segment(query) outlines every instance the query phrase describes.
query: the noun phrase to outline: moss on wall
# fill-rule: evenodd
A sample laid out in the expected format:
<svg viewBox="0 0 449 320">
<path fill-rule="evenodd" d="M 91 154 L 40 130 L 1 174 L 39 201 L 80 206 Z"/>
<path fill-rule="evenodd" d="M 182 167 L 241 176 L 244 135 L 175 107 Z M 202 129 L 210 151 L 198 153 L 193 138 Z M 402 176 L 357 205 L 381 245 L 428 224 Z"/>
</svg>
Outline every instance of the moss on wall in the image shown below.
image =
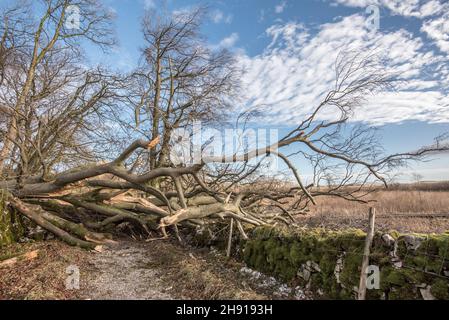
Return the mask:
<svg viewBox="0 0 449 320">
<path fill-rule="evenodd" d="M 323 229 L 303 229 L 291 231 L 266 227 L 253 229 L 251 240 L 246 242 L 243 257 L 248 266 L 259 271 L 275 276 L 285 281 L 298 282 L 314 291 L 320 291 L 324 293 L 323 298 L 340 299 L 354 299 L 359 282 L 360 272 L 364 242 L 366 234 L 362 231 L 354 229 L 339 231 L 327 231 Z M 379 266 L 380 272 L 380 289 L 367 291 L 367 299 L 422 299 L 421 289 L 430 286 L 430 292 L 436 299 L 449 299 L 449 280 L 446 276 L 449 270 L 449 254 L 448 250 L 449 234 L 433 235 L 401 235 L 396 232 L 391 232 L 395 245 L 387 244 L 382 238 L 382 234 L 376 234 L 370 256 L 370 264 Z M 338 271 L 336 276 L 336 267 L 339 263 Z"/>
<path fill-rule="evenodd" d="M 24 230 L 22 221 L 21 220 L 21 216 L 14 211 L 7 208 L 5 203 L 6 201 L 6 196 L 0 191 L 0 247 L 4 246 L 17 241 L 23 234 Z"/>
</svg>

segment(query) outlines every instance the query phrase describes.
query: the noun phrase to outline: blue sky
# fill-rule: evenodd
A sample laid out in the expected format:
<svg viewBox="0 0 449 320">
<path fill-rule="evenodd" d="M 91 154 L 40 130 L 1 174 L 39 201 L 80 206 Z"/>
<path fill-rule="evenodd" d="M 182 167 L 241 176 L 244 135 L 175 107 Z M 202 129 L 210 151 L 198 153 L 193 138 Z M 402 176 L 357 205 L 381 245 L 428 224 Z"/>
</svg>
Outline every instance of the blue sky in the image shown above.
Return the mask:
<svg viewBox="0 0 449 320">
<path fill-rule="evenodd" d="M 410 151 L 433 142 L 433 138 L 449 130 L 449 102 L 448 98 L 449 74 L 447 59 L 449 52 L 449 3 L 444 0 L 406 0 L 243 0 L 212 1 L 150 0 L 103 0 L 116 14 L 116 29 L 120 45 L 113 52 L 105 55 L 93 50 L 88 51 L 93 63 L 101 62 L 121 70 L 129 70 L 138 63 L 141 45 L 140 21 L 145 8 L 163 8 L 168 12 L 187 9 L 201 4 L 209 7 L 210 15 L 204 24 L 203 31 L 212 47 L 225 47 L 239 55 L 241 64 L 250 71 L 242 80 L 248 93 L 247 104 L 268 103 L 271 107 L 265 121 L 286 131 L 320 98 L 318 92 L 325 91 L 331 72 L 331 63 L 333 56 L 341 47 L 362 50 L 377 49 L 385 58 L 387 70 L 400 71 L 404 76 L 404 81 L 395 92 L 385 92 L 373 98 L 355 116 L 354 120 L 365 122 L 381 129 L 382 143 L 388 152 Z M 415 165 L 402 171 L 400 180 L 409 180 L 412 173 L 418 172 L 428 180 L 449 179 L 449 155 L 436 155 L 433 161 Z M 379 10 L 379 28 L 372 32 L 369 19 L 374 16 L 370 4 Z"/>
</svg>

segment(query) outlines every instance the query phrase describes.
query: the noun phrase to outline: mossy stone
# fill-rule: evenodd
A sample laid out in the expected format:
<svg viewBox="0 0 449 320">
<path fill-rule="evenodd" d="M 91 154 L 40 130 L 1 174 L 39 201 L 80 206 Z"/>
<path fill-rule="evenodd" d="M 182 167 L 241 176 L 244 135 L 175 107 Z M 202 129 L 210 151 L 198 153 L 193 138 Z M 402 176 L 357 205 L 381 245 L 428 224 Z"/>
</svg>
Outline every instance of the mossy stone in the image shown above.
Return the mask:
<svg viewBox="0 0 449 320">
<path fill-rule="evenodd" d="M 316 291 L 320 288 L 325 294 L 320 298 L 341 299 L 354 299 L 353 288 L 359 285 L 360 270 L 366 234 L 362 230 L 352 229 L 337 231 L 330 231 L 322 229 L 300 229 L 292 230 L 267 227 L 263 227 L 253 230 L 251 239 L 245 242 L 244 257 L 245 261 L 250 267 L 277 277 L 285 281 L 295 281 L 304 285 L 308 282 L 297 278 L 297 273 L 301 266 L 309 261 L 317 263 L 321 271 L 312 273 L 310 281 L 311 289 Z M 411 234 L 422 239 L 418 250 L 408 249 L 403 235 L 396 232 L 389 232 L 397 241 L 397 253 L 404 263 L 404 267 L 399 269 L 393 267 L 390 255 L 392 248 L 384 245 L 382 239 L 382 233 L 376 233 L 370 256 L 370 263 L 380 267 L 380 290 L 368 290 L 367 299 L 418 299 L 422 298 L 416 285 L 433 283 L 434 295 L 440 299 L 447 299 L 447 288 L 448 280 L 442 279 L 435 283 L 435 276 L 427 272 L 439 273 L 449 267 L 443 257 L 448 257 L 447 246 L 449 235 L 429 235 Z M 340 273 L 339 278 L 342 284 L 338 284 L 334 271 L 339 257 L 343 257 L 343 268 Z M 428 250 L 435 253 L 435 255 L 428 254 Z"/>
<path fill-rule="evenodd" d="M 449 300 L 449 289 L 448 282 L 442 279 L 436 279 L 431 285 L 431 292 L 432 294 L 435 298 L 445 300 Z"/>
<path fill-rule="evenodd" d="M 24 229 L 23 222 L 20 215 L 14 210 L 12 210 L 6 206 L 6 195 L 0 189 L 0 247 L 16 242 L 22 237 L 24 233 Z"/>
</svg>

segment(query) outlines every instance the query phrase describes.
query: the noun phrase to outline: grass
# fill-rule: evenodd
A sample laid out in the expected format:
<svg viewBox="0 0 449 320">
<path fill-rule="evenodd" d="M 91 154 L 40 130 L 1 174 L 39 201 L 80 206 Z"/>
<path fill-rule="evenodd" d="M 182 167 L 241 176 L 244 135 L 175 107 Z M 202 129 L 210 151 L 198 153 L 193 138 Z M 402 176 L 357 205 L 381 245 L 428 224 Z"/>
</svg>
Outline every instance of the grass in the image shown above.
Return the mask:
<svg viewBox="0 0 449 320">
<path fill-rule="evenodd" d="M 269 293 L 262 292 L 248 283 L 248 279 L 239 272 L 243 264 L 231 259 L 229 260 L 221 255 L 217 255 L 190 248 L 187 250 L 171 243 L 166 241 L 149 243 L 158 254 L 153 255 L 153 261 L 146 267 L 156 270 L 161 270 L 157 273 L 167 285 L 172 289 L 167 291 L 177 299 L 212 300 L 223 300 L 248 299 L 252 300 L 269 299 L 273 298 Z"/>
<path fill-rule="evenodd" d="M 405 187 L 379 191 L 369 195 L 367 199 L 376 201 L 368 204 L 364 204 L 356 202 L 350 202 L 340 198 L 326 197 L 321 197 L 317 199 L 318 205 L 311 208 L 311 212 L 308 215 L 298 218 L 298 222 L 303 225 L 313 227 L 324 227 L 334 229 L 353 227 L 364 229 L 367 223 L 367 219 L 369 207 L 376 208 L 377 217 L 376 220 L 376 228 L 387 231 L 393 229 L 402 232 L 439 233 L 444 232 L 449 230 L 449 191 L 432 191 L 410 190 L 410 185 Z M 432 217 L 432 214 L 439 214 L 441 213 L 448 214 L 448 217 Z M 411 215 L 416 214 L 420 215 L 419 217 Z"/>
<path fill-rule="evenodd" d="M 66 269 L 69 265 L 75 265 L 80 267 L 81 273 L 81 283 L 84 278 L 83 270 L 86 263 L 89 259 L 91 253 L 76 247 L 71 247 L 59 241 L 46 241 L 48 242 L 20 243 L 12 244 L 0 248 L 0 254 L 1 260 L 35 250 L 39 250 L 39 254 L 37 258 L 30 261 L 20 261 L 12 266 L 0 268 L 0 300 L 18 299 L 30 300 L 51 299 L 49 300 L 62 299 L 76 299 L 78 291 L 66 290 L 65 285 L 65 280 L 67 276 Z"/>
<path fill-rule="evenodd" d="M 449 181 L 440 181 L 436 182 L 426 181 L 421 181 L 423 182 L 407 183 L 409 184 L 403 183 L 394 183 L 389 186 L 390 191 L 391 190 L 395 190 L 416 191 L 449 191 Z"/>
</svg>

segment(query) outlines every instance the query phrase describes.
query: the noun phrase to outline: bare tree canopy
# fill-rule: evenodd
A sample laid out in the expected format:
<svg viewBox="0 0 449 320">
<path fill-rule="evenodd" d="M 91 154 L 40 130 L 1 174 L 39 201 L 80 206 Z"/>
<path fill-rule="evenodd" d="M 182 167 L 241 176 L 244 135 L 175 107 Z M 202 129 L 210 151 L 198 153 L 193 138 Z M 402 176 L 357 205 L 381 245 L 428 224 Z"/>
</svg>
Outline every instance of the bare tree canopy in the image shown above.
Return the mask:
<svg viewBox="0 0 449 320">
<path fill-rule="evenodd" d="M 31 172 L 41 172 L 44 177 L 52 165 L 59 164 L 61 159 L 70 153 L 80 155 L 84 152 L 86 141 L 80 136 L 83 126 L 88 127 L 92 114 L 99 111 L 102 101 L 112 94 L 107 83 L 110 79 L 103 76 L 101 70 L 87 70 L 83 68 L 79 41 L 87 39 L 101 46 L 112 44 L 111 31 L 107 28 L 111 16 L 95 1 L 53 1 L 48 0 L 11 9 L 3 13 L 1 30 L 3 35 L 2 46 L 5 50 L 1 60 L 7 60 L 2 69 L 1 105 L 4 112 L 2 124 L 2 142 L 0 152 L 0 174 L 26 176 Z M 80 15 L 79 28 L 72 30 L 67 24 L 69 12 L 73 6 L 79 7 Z M 34 21 L 29 18 L 34 13 L 41 16 Z"/>
<path fill-rule="evenodd" d="M 143 19 L 142 28 L 144 40 L 141 65 L 129 75 L 120 75 L 98 68 L 84 67 L 80 47 L 80 41 L 90 41 L 104 48 L 114 43 L 109 29 L 111 16 L 96 0 L 47 0 L 40 3 L 42 11 L 30 6 L 7 10 L 1 15 L 0 40 L 0 188 L 7 194 L 10 207 L 71 244 L 89 248 L 111 241 L 105 231 L 125 221 L 145 235 L 155 232 L 167 236 L 166 228 L 194 228 L 218 223 L 227 217 L 234 220 L 242 237 L 246 238 L 246 226 L 253 225 L 294 224 L 296 215 L 303 214 L 324 195 L 339 197 L 352 201 L 364 201 L 364 196 L 380 184 L 388 186 L 388 173 L 411 160 L 419 160 L 430 154 L 449 150 L 449 146 L 438 140 L 435 144 L 413 152 L 385 155 L 372 129 L 365 126 L 347 126 L 354 111 L 365 102 L 365 97 L 390 86 L 394 76 L 382 69 L 375 55 L 353 52 L 342 53 L 335 64 L 335 86 L 302 122 L 280 139 L 262 147 L 224 155 L 209 154 L 206 141 L 188 142 L 203 153 L 199 162 L 192 165 L 173 162 L 170 155 L 177 141 L 172 139 L 177 129 L 191 129 L 196 120 L 209 127 L 236 119 L 230 111 L 238 108 L 232 103 L 238 95 L 239 67 L 231 53 L 211 49 L 201 35 L 200 28 L 205 9 L 196 9 L 182 14 L 162 16 L 155 12 L 148 12 Z M 261 170 L 268 155 L 276 157 L 287 166 L 294 183 L 263 175 Z M 300 157 L 311 163 L 313 170 L 313 184 L 306 185 L 294 157 Z M 72 5 L 81 8 L 80 27 L 75 30 L 67 27 L 65 20 Z M 139 137 L 120 152 L 115 152 L 124 142 L 117 131 L 126 131 L 126 137 Z M 27 16 L 41 14 L 36 21 L 28 23 Z M 251 113 L 245 113 L 238 118 L 251 118 Z"/>
<path fill-rule="evenodd" d="M 148 11 L 143 20 L 142 27 L 145 40 L 141 67 L 133 73 L 133 90 L 130 94 L 130 105 L 134 111 L 135 125 L 140 133 L 151 140 L 161 135 L 160 147 L 156 148 L 150 153 L 149 162 L 149 168 L 155 168 L 168 164 L 168 158 L 170 138 L 173 130 L 190 126 L 194 120 L 206 123 L 223 121 L 233 106 L 228 102 L 236 91 L 237 81 L 237 75 L 232 55 L 225 50 L 215 51 L 211 50 L 202 37 L 199 31 L 205 12 L 202 8 L 167 16 L 162 16 L 156 11 Z"/>
</svg>

